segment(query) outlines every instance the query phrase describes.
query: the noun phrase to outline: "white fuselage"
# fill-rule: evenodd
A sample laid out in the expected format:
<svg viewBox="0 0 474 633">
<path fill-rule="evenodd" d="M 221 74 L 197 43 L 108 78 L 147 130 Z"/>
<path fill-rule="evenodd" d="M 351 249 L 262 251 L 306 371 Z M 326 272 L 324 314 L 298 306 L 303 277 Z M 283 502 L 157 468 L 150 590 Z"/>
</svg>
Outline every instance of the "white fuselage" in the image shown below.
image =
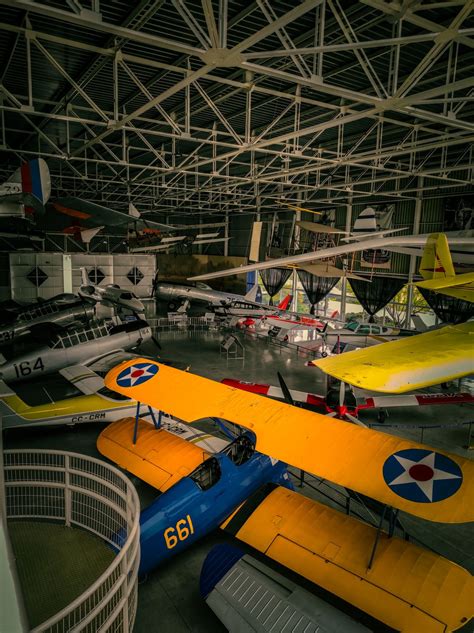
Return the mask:
<svg viewBox="0 0 474 633">
<path fill-rule="evenodd" d="M 114 350 L 126 350 L 134 347 L 141 343 L 151 339 L 152 335 L 151 328 L 147 325 L 132 331 L 124 330 L 109 334 L 105 326 L 95 327 L 84 330 L 79 330 L 58 335 L 56 341 L 49 344 L 40 344 L 9 360 L 3 358 L 3 362 L 0 366 L 0 374 L 2 379 L 7 382 L 13 382 L 51 373 L 71 365 L 84 364 L 92 359 L 105 354 Z"/>
</svg>

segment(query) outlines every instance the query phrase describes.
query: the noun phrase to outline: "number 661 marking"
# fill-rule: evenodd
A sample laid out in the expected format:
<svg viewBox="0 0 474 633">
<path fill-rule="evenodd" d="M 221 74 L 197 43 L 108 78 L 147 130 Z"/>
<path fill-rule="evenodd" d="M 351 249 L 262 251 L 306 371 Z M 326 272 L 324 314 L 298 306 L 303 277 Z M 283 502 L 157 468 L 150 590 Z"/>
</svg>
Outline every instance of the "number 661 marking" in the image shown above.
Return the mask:
<svg viewBox="0 0 474 633">
<path fill-rule="evenodd" d="M 174 548 L 178 543 L 179 541 L 183 541 L 187 539 L 191 535 L 189 534 L 194 534 L 194 529 L 192 521 L 190 515 L 186 515 L 186 518 L 178 520 L 175 527 L 171 527 L 167 528 L 164 532 L 164 538 L 167 548 L 170 549 Z"/>
</svg>

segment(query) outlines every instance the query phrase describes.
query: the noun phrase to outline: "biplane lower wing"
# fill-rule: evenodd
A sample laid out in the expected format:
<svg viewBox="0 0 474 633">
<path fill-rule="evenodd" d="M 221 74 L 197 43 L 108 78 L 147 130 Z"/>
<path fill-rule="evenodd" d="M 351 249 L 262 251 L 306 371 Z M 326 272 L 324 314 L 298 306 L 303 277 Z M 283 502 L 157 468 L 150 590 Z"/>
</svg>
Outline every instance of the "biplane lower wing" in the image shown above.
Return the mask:
<svg viewBox="0 0 474 633">
<path fill-rule="evenodd" d="M 445 327 L 378 346 L 369 347 L 322 359 L 318 359 L 311 362 L 326 373 L 342 381 L 368 391 L 388 393 L 402 393 L 453 380 L 471 374 L 474 370 L 474 364 L 472 351 L 474 340 L 474 322 L 468 322 L 458 325 Z"/>
<path fill-rule="evenodd" d="M 452 523 L 474 521 L 474 464 L 458 456 L 448 455 L 422 445 L 397 437 L 371 430 L 239 390 L 202 377 L 151 361 L 141 359 L 134 362 L 126 362 L 112 369 L 106 376 L 105 383 L 110 388 L 163 411 L 188 423 L 207 418 L 220 418 L 244 427 L 256 434 L 256 450 L 267 455 L 369 496 L 394 507 L 429 520 Z"/>
<path fill-rule="evenodd" d="M 193 442 L 204 437 L 209 438 L 208 434 L 198 434 L 190 441 L 164 429 L 155 429 L 153 425 L 141 419 L 138 422 L 136 443 L 133 443 L 133 429 L 135 420 L 131 418 L 124 418 L 110 424 L 100 434 L 97 441 L 97 447 L 100 453 L 118 465 L 123 469 L 135 475 L 150 485 L 164 492 L 191 472 L 206 459 L 211 455 Z"/>
<path fill-rule="evenodd" d="M 397 630 L 408 632 L 436 632 L 453 631 L 465 624 L 473 616 L 472 599 L 474 588 L 473 578 L 469 572 L 440 556 L 399 538 L 381 534 L 373 562 L 369 569 L 370 556 L 376 537 L 376 528 L 287 489 L 266 485 L 240 506 L 222 526 L 225 530 L 271 558 Z"/>
</svg>

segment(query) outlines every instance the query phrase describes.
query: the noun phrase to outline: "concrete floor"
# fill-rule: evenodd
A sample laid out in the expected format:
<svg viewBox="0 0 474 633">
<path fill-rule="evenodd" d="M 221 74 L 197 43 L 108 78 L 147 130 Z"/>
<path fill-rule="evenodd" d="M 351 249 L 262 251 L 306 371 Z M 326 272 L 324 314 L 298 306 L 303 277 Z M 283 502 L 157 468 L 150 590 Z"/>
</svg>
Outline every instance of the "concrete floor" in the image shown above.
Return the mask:
<svg viewBox="0 0 474 633">
<path fill-rule="evenodd" d="M 158 629 L 163 633 L 205 632 L 226 630 L 203 601 L 199 593 L 199 574 L 202 563 L 209 549 L 216 543 L 231 540 L 227 535 L 217 532 L 204 539 L 196 546 L 184 552 L 153 572 L 139 587 L 138 609 L 135 632 L 143 633 Z M 157 335 L 163 348 L 161 356 L 189 363 L 193 372 L 218 380 L 226 377 L 277 384 L 276 372 L 280 371 L 285 377 L 290 388 L 316 392 L 322 392 L 323 379 L 318 370 L 304 366 L 304 360 L 293 353 L 286 353 L 261 341 L 245 340 L 245 361 L 229 360 L 219 354 L 219 344 L 222 334 L 209 332 L 186 333 L 170 332 Z M 466 456 L 470 455 L 465 447 L 467 440 L 467 427 L 456 425 L 474 419 L 472 408 L 464 405 L 454 405 L 445 407 L 427 407 L 415 410 L 393 409 L 386 424 L 386 431 L 420 441 L 420 424 L 435 425 L 439 428 L 424 429 L 424 441 L 430 445 Z M 474 573 L 474 537 L 472 525 L 451 526 L 435 524 L 403 515 L 400 521 L 410 534 L 428 546 Z M 13 430 L 7 432 L 4 441 L 5 448 L 42 448 L 70 450 L 100 457 L 94 445 L 102 427 L 95 425 L 83 425 L 72 428 Z M 155 490 L 133 477 L 143 508 L 155 497 Z M 376 423 L 376 412 L 364 412 L 366 421 Z M 320 592 L 306 582 L 305 586 L 316 593 Z M 463 631 L 474 631 L 471 623 Z M 374 625 L 372 630 L 388 630 Z M 303 487 L 303 493 L 309 493 L 309 488 Z"/>
</svg>

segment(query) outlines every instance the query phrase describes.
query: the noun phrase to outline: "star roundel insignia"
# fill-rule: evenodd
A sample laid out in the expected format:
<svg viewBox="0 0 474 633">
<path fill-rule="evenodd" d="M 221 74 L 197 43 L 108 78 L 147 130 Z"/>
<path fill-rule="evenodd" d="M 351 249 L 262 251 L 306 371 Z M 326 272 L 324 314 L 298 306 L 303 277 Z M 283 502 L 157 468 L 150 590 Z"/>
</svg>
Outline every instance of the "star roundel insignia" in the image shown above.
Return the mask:
<svg viewBox="0 0 474 633">
<path fill-rule="evenodd" d="M 461 468 L 451 459 L 437 452 L 424 449 L 406 449 L 397 452 L 388 457 L 383 466 L 383 475 L 385 482 L 394 493 L 407 500 L 422 503 L 430 503 L 443 500 L 455 494 L 461 486 L 463 478 Z"/>
<path fill-rule="evenodd" d="M 117 384 L 123 387 L 131 387 L 139 385 L 147 381 L 157 374 L 159 367 L 156 365 L 148 363 L 138 363 L 131 366 L 121 372 L 117 378 Z"/>
</svg>

